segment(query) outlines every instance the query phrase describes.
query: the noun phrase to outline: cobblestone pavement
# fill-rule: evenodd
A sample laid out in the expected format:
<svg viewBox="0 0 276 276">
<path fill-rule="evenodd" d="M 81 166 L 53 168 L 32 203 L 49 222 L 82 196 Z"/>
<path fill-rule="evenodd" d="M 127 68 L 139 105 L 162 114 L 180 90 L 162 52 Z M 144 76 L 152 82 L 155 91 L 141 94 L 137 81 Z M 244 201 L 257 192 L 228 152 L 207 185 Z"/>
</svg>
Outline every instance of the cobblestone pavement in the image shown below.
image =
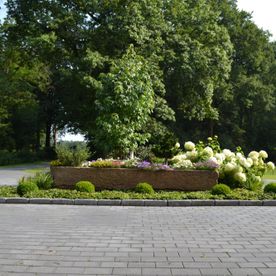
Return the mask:
<svg viewBox="0 0 276 276">
<path fill-rule="evenodd" d="M 271 207 L 141 207 L 78 206 L 28 205 L 8 205 L 0 205 L 0 275 L 123 275 L 276 275 L 276 207 Z"/>
</svg>

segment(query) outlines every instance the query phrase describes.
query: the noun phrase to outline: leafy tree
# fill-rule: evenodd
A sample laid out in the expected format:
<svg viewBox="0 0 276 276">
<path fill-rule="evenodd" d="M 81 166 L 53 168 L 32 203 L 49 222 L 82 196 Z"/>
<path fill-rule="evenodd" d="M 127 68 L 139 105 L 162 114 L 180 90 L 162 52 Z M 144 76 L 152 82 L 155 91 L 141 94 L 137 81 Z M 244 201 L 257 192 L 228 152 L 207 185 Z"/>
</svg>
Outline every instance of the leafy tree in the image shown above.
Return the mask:
<svg viewBox="0 0 276 276">
<path fill-rule="evenodd" d="M 109 73 L 101 75 L 101 86 L 96 96 L 96 104 L 99 114 L 96 121 L 97 126 L 96 135 L 96 142 L 99 146 L 104 148 L 107 153 L 113 151 L 122 155 L 126 153 L 131 153 L 133 158 L 133 153 L 138 147 L 146 142 L 149 137 L 148 133 L 144 129 L 154 108 L 154 92 L 152 82 L 150 77 L 148 65 L 144 58 L 136 54 L 135 49 L 131 46 L 119 61 L 113 63 Z"/>
<path fill-rule="evenodd" d="M 192 139 L 202 139 L 206 136 L 218 134 L 222 140 L 222 146 L 233 147 L 239 144 L 248 148 L 263 147 L 269 150 L 275 149 L 275 130 L 271 125 L 275 120 L 275 44 L 269 42 L 269 35 L 254 24 L 249 13 L 237 10 L 236 0 L 121 0 L 115 1 L 101 0 L 54 0 L 7 0 L 8 17 L 1 26 L 0 45 L 0 59 L 3 66 L 0 70 L 0 131 L 2 148 L 38 147 L 43 136 L 46 149 L 50 147 L 57 131 L 65 128 L 86 134 L 95 155 L 112 154 L 126 155 L 144 144 L 150 148 L 161 149 L 161 141 Z M 163 155 L 169 147 L 162 149 Z M 131 101 L 137 104 L 132 108 Z"/>
</svg>

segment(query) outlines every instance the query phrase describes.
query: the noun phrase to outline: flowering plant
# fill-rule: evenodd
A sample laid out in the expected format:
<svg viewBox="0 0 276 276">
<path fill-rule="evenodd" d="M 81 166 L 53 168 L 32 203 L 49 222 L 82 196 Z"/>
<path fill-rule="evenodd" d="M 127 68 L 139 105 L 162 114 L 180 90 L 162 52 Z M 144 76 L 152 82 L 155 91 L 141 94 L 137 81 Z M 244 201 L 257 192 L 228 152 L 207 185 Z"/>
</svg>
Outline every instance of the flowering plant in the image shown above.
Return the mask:
<svg viewBox="0 0 276 276">
<path fill-rule="evenodd" d="M 185 143 L 184 146 L 185 151 L 171 159 L 174 168 L 187 169 L 204 169 L 217 170 L 219 174 L 219 178 L 221 182 L 233 187 L 242 187 L 252 189 L 259 184 L 261 185 L 261 178 L 266 170 L 274 170 L 275 166 L 272 162 L 265 162 L 269 155 L 263 150 L 259 151 L 251 151 L 246 157 L 240 147 L 238 147 L 235 153 L 228 149 L 221 149 L 217 136 L 214 137 L 209 137 L 206 143 L 201 141 L 196 144 L 190 141 Z"/>
<path fill-rule="evenodd" d="M 153 163 L 146 161 L 140 161 L 137 159 L 122 160 L 110 159 L 104 159 L 98 158 L 100 159 L 89 161 L 87 161 L 82 163 L 82 167 L 104 168 L 135 168 L 153 170 L 172 170 L 172 169 L 169 165 L 157 163 Z"/>
<path fill-rule="evenodd" d="M 137 164 L 137 168 L 143 169 L 154 170 L 171 170 L 173 169 L 169 166 L 165 164 L 157 164 L 146 161 L 142 161 Z"/>
</svg>

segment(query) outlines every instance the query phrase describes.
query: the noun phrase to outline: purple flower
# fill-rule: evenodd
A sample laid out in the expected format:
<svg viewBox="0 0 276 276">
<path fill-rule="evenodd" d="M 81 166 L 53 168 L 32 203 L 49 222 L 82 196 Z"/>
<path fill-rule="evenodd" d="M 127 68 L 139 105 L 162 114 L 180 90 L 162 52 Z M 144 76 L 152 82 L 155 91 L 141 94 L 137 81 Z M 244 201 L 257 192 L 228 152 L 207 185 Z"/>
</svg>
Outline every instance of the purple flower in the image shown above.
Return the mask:
<svg viewBox="0 0 276 276">
<path fill-rule="evenodd" d="M 194 163 L 195 168 L 198 169 L 214 170 L 218 168 L 219 166 L 219 164 L 211 160 L 206 160 L 208 161 L 205 161 Z"/>
<path fill-rule="evenodd" d="M 143 162 L 138 162 L 137 167 L 137 168 L 146 169 L 151 167 L 151 163 L 147 161 L 141 161 Z"/>
<path fill-rule="evenodd" d="M 151 163 L 147 161 L 142 161 L 137 164 L 137 168 L 143 169 L 158 170 L 171 170 L 173 169 L 168 166 L 169 165 L 161 164 L 157 164 Z"/>
</svg>

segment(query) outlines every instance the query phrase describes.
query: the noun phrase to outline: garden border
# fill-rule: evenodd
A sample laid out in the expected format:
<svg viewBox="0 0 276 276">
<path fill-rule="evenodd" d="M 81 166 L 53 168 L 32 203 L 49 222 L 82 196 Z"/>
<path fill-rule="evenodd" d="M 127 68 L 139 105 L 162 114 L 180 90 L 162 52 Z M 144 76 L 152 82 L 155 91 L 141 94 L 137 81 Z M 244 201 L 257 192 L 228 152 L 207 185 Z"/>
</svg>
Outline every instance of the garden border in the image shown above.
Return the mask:
<svg viewBox="0 0 276 276">
<path fill-rule="evenodd" d="M 124 199 L 79 199 L 51 198 L 0 198 L 0 204 L 37 204 L 60 205 L 73 205 L 96 206 L 143 206 L 148 207 L 152 206 L 159 207 L 180 207 L 213 206 L 276 206 L 276 200 L 200 200 L 196 199 L 184 200 L 156 200 Z"/>
<path fill-rule="evenodd" d="M 151 184 L 155 190 L 161 190 L 200 191 L 210 190 L 214 185 L 218 183 L 218 173 L 213 170 L 151 170 L 135 168 L 103 168 L 81 167 L 59 166 L 51 166 L 50 169 L 55 185 L 55 187 L 60 188 L 73 189 L 76 183 L 80 181 L 89 181 L 95 185 L 97 189 L 102 190 L 108 189 L 106 190 L 118 189 L 122 190 L 135 188 L 138 183 L 146 182 Z"/>
</svg>

